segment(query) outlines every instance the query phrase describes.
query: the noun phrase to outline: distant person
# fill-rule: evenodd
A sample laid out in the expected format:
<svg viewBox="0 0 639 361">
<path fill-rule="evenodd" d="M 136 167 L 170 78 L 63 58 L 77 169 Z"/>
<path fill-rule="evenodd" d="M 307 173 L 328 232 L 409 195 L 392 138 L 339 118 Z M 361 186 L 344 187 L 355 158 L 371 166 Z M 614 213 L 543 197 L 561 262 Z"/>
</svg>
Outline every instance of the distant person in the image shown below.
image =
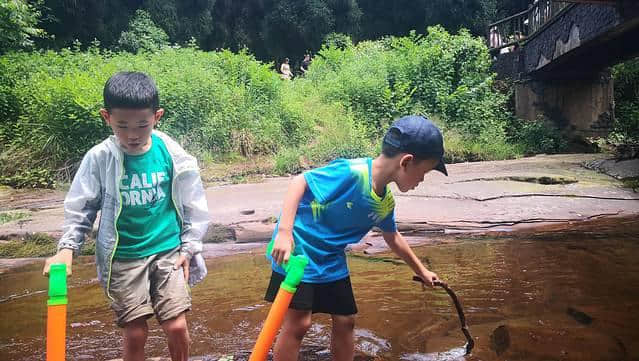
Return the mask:
<svg viewBox="0 0 639 361">
<path fill-rule="evenodd" d="M 290 68 L 289 62 L 289 58 L 285 58 L 283 63 L 282 63 L 280 67 L 281 77 L 283 79 L 289 80 L 293 78 L 293 75 Z"/>
<path fill-rule="evenodd" d="M 305 55 L 302 61 L 300 68 L 302 75 L 305 75 L 308 70 L 311 63 L 311 59 L 310 54 L 305 54 Z"/>
<path fill-rule="evenodd" d="M 272 262 L 272 274 L 264 299 L 272 303 L 286 274 L 281 265 L 293 254 L 306 256 L 309 260 L 302 281 L 292 299 L 273 350 L 274 361 L 298 360 L 299 349 L 304 336 L 312 324 L 312 315 L 316 313 L 330 314 L 332 319 L 331 354 L 334 361 L 353 361 L 355 316 L 357 309 L 350 278 L 345 251 L 347 245 L 357 243 L 374 227 L 381 229 L 384 240 L 393 252 L 403 259 L 410 268 L 430 287 L 440 278 L 426 268 L 397 229 L 395 218 L 395 204 L 390 184 L 394 183 L 400 192 L 407 192 L 421 183 L 428 172 L 435 170 L 447 175 L 443 158 L 444 152 L 443 138 L 439 129 L 429 120 L 420 116 L 406 116 L 396 120 L 384 137 L 381 154 L 377 158 L 339 159 L 325 166 L 305 172 L 292 180 L 284 200 L 282 212 L 274 232 L 272 253 L 268 255 Z"/>
<path fill-rule="evenodd" d="M 499 48 L 502 44 L 502 40 L 500 34 L 499 34 L 497 26 L 492 26 L 489 31 L 489 44 L 490 48 Z"/>
<path fill-rule="evenodd" d="M 196 159 L 185 151 L 180 145 L 167 135 L 154 129 L 165 111 L 160 107 L 157 87 L 150 77 L 140 72 L 119 72 L 109 78 L 103 89 L 104 107 L 99 112 L 114 134 L 88 151 L 82 161 L 64 201 L 65 214 L 64 233 L 59 242 L 57 254 L 46 260 L 43 272 L 47 276 L 52 263 L 65 263 L 70 275 L 73 253 L 78 254 L 100 211 L 100 219 L 95 248 L 97 276 L 115 313 L 117 325 L 123 329 L 123 359 L 129 361 L 145 360 L 144 347 L 149 334 L 147 319 L 155 315 L 166 336 L 172 361 L 188 361 L 190 340 L 185 313 L 191 309 L 191 298 L 189 286 L 201 281 L 206 274 L 206 267 L 201 255 L 202 245 L 201 239 L 207 230 L 209 219 L 207 204 Z"/>
</svg>

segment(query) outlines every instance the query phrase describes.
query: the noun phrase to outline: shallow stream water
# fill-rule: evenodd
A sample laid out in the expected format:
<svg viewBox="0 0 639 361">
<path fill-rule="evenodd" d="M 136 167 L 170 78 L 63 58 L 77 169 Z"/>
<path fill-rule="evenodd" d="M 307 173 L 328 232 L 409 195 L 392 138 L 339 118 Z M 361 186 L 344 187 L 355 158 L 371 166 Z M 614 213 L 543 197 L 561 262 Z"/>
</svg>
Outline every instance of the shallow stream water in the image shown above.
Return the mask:
<svg viewBox="0 0 639 361">
<path fill-rule="evenodd" d="M 393 255 L 380 253 L 373 258 L 349 257 L 352 280 L 359 310 L 356 321 L 356 348 L 360 359 L 393 360 L 639 360 L 639 219 L 615 219 L 506 237 L 495 238 L 476 237 L 430 246 L 415 247 L 415 251 L 460 297 L 475 344 L 472 354 L 464 356 L 465 339 L 460 330 L 459 321 L 449 297 L 442 289 L 426 290 L 411 280 L 412 275 L 407 266 L 379 260 Z M 193 289 L 193 310 L 188 316 L 192 340 L 192 354 L 214 360 L 223 355 L 244 355 L 251 350 L 270 305 L 261 300 L 271 272 L 263 256 L 239 255 L 208 260 L 209 274 L 204 282 Z M 41 276 L 41 264 L 35 264 L 0 275 L 0 360 L 43 360 L 46 308 L 46 279 Z M 75 266 L 69 290 L 68 360 L 108 360 L 120 357 L 121 336 L 102 290 L 95 279 L 95 267 L 89 260 Z M 315 315 L 314 324 L 304 341 L 304 359 L 329 359 L 330 319 L 324 315 Z M 163 335 L 155 320 L 151 320 L 147 351 L 148 357 L 168 355 Z"/>
</svg>

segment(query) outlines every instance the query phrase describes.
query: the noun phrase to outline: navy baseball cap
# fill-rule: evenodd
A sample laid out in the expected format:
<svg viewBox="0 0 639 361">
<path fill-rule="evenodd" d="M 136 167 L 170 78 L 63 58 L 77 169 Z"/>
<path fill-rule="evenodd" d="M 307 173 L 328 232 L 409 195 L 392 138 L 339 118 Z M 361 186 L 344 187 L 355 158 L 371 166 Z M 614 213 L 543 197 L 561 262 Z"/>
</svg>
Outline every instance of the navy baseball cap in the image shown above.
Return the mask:
<svg viewBox="0 0 639 361">
<path fill-rule="evenodd" d="M 423 116 L 409 115 L 397 119 L 391 126 L 384 137 L 383 142 L 397 149 L 402 152 L 408 153 L 422 159 L 439 159 L 439 163 L 434 169 L 448 176 L 443 157 L 444 153 L 443 137 L 438 127 L 431 121 Z"/>
</svg>

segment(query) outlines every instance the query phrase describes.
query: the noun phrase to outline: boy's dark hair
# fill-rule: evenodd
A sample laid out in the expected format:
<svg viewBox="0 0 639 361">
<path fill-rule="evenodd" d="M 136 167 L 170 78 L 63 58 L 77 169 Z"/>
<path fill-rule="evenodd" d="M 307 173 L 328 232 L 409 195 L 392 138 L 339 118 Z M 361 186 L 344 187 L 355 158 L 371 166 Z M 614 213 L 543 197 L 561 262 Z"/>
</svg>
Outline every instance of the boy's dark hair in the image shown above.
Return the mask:
<svg viewBox="0 0 639 361">
<path fill-rule="evenodd" d="M 143 109 L 149 108 L 155 111 L 159 108 L 159 97 L 157 88 L 152 78 L 141 72 L 118 72 L 110 77 L 105 84 L 103 92 L 104 105 L 106 110 L 110 111 L 115 108 Z"/>
<path fill-rule="evenodd" d="M 382 154 L 388 158 L 392 158 L 399 154 L 404 153 L 408 153 L 405 151 L 403 151 L 396 147 L 384 142 L 382 142 Z M 435 156 L 424 156 L 417 154 L 413 154 L 411 153 L 416 161 L 419 162 L 426 160 L 437 159 L 439 159 Z"/>
<path fill-rule="evenodd" d="M 405 151 L 403 151 L 398 148 L 391 145 L 385 142 L 382 142 L 382 154 L 387 157 L 391 158 L 401 153 L 408 153 Z M 429 159 L 436 159 L 436 157 L 424 157 L 417 154 L 412 154 L 417 161 L 419 161 Z"/>
</svg>

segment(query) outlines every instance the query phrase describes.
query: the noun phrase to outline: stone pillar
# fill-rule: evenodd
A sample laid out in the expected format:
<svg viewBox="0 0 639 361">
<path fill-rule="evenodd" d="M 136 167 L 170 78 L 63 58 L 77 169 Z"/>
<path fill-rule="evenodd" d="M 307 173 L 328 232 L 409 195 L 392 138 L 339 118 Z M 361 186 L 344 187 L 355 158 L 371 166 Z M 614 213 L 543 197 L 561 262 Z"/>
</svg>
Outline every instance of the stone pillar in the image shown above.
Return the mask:
<svg viewBox="0 0 639 361">
<path fill-rule="evenodd" d="M 533 120 L 540 116 L 545 116 L 566 132 L 579 138 L 595 136 L 606 136 L 612 128 L 614 117 L 614 104 L 613 79 L 608 69 L 592 77 L 588 78 L 557 80 L 538 80 L 532 79 L 522 80 L 515 83 L 515 105 L 516 115 L 521 119 Z"/>
</svg>

